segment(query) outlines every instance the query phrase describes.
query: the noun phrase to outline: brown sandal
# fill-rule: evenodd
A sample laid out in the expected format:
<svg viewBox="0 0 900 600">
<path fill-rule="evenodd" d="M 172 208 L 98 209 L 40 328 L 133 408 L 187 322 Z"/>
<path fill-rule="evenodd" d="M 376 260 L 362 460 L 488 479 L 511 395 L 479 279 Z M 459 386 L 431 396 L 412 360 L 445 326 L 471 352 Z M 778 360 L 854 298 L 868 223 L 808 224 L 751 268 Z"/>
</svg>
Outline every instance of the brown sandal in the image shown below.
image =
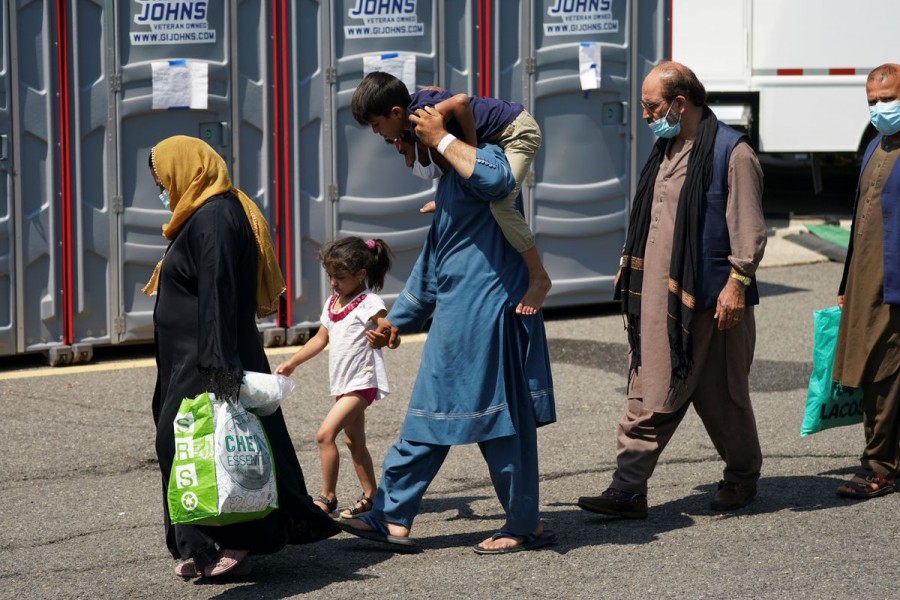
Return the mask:
<svg viewBox="0 0 900 600">
<path fill-rule="evenodd" d="M 354 506 L 343 509 L 340 513 L 340 517 L 343 519 L 352 519 L 361 517 L 369 514 L 373 508 L 372 499 L 364 493 L 355 501 Z"/>
<path fill-rule="evenodd" d="M 869 499 L 889 494 L 895 491 L 895 483 L 894 479 L 889 479 L 879 474 L 869 470 L 860 470 L 849 480 L 841 484 L 836 491 L 837 495 L 845 498 L 856 499 Z"/>
<path fill-rule="evenodd" d="M 331 515 L 337 510 L 338 501 L 336 497 L 330 500 L 326 497 L 322 495 L 319 495 L 314 502 L 318 502 L 325 505 L 326 509 L 322 509 L 326 514 Z"/>
</svg>

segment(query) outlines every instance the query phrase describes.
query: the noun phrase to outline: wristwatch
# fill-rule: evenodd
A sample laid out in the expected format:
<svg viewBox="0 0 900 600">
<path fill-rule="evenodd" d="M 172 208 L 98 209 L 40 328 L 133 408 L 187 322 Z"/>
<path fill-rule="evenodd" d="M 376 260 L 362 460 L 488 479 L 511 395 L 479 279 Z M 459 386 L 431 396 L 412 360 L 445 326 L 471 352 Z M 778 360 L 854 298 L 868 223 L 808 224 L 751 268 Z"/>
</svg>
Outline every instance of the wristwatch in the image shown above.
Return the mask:
<svg viewBox="0 0 900 600">
<path fill-rule="evenodd" d="M 746 287 L 750 285 L 752 281 L 750 277 L 743 275 L 732 269 L 729 274 L 729 277 L 738 281 Z"/>
</svg>

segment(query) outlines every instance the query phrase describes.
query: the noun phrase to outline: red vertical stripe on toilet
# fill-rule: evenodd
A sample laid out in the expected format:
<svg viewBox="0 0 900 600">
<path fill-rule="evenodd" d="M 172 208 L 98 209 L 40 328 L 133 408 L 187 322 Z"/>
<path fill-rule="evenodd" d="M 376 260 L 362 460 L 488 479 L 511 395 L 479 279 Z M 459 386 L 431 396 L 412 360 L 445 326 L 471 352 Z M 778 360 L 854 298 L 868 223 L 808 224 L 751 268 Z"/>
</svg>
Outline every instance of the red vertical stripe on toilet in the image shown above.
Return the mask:
<svg viewBox="0 0 900 600">
<path fill-rule="evenodd" d="M 293 253 L 292 242 L 292 207 L 290 173 L 290 151 L 291 143 L 289 109 L 288 44 L 287 26 L 288 22 L 287 5 L 286 0 L 279 0 L 280 22 L 281 26 L 280 37 L 280 75 L 282 97 L 281 106 L 282 150 L 281 154 L 282 166 L 281 172 L 282 180 L 282 204 L 284 212 L 284 217 L 282 222 L 284 246 L 283 258 L 284 262 L 283 268 L 286 288 L 285 296 L 286 300 L 284 314 L 280 316 L 279 325 L 289 327 L 292 323 L 292 257 Z"/>
<path fill-rule="evenodd" d="M 69 345 L 74 341 L 73 266 L 72 231 L 71 162 L 70 156 L 69 73 L 67 6 L 65 1 L 59 1 L 57 5 L 56 19 L 58 75 L 59 127 L 60 211 L 61 276 L 62 344 Z"/>
<path fill-rule="evenodd" d="M 276 254 L 282 263 L 289 265 L 290 249 L 289 238 L 289 219 L 290 205 L 286 189 L 286 182 L 289 171 L 289 159 L 286 150 L 289 138 L 284 116 L 287 109 L 286 66 L 286 29 L 287 25 L 285 0 L 276 0 L 272 6 L 271 36 L 272 40 L 272 66 L 271 70 L 273 109 L 272 113 L 273 139 L 273 160 L 274 174 L 273 191 L 274 195 L 273 204 Z M 288 299 L 285 312 L 280 307 L 276 317 L 277 325 L 281 326 L 290 322 L 291 272 L 288 267 L 283 269 Z"/>
<path fill-rule="evenodd" d="M 477 18 L 478 30 L 477 51 L 479 68 L 477 90 L 478 96 L 492 96 L 492 0 L 479 0 Z"/>
</svg>

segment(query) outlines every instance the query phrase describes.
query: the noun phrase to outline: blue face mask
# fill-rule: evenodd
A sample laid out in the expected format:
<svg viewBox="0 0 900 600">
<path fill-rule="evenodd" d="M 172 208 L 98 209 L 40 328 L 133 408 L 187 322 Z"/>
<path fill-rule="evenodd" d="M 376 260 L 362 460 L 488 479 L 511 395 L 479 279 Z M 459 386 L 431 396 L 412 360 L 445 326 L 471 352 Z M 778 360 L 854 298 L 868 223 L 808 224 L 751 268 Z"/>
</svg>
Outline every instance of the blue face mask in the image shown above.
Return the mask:
<svg viewBox="0 0 900 600">
<path fill-rule="evenodd" d="M 877 131 L 883 135 L 890 136 L 900 132 L 900 100 L 896 100 L 889 102 L 878 102 L 873 106 L 869 107 L 871 122 Z"/>
<path fill-rule="evenodd" d="M 159 194 L 159 198 L 164 207 L 167 209 L 169 208 L 169 193 L 167 189 L 165 189 Z"/>
<path fill-rule="evenodd" d="M 669 123 L 668 118 L 672 108 L 671 104 L 665 115 L 654 121 L 649 124 L 652 133 L 661 138 L 671 138 L 675 137 L 680 133 L 681 127 L 680 119 L 673 125 Z"/>
</svg>

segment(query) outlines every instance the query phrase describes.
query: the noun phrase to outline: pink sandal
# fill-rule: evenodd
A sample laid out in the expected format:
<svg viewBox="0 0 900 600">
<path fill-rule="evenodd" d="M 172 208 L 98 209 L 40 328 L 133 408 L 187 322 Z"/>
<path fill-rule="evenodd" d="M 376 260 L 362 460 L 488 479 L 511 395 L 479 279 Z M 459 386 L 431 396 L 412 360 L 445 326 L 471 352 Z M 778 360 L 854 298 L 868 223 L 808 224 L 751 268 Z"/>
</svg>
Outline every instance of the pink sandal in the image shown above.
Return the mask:
<svg viewBox="0 0 900 600">
<path fill-rule="evenodd" d="M 249 552 L 246 550 L 235 550 L 223 549 L 217 560 L 203 569 L 203 576 L 208 577 L 214 577 L 223 575 L 227 573 L 234 575 L 243 575 L 249 573 L 250 567 Z"/>
<path fill-rule="evenodd" d="M 174 568 L 175 575 L 186 579 L 200 577 L 202 573 L 200 571 L 197 567 L 193 559 L 190 559 L 178 562 Z"/>
</svg>

